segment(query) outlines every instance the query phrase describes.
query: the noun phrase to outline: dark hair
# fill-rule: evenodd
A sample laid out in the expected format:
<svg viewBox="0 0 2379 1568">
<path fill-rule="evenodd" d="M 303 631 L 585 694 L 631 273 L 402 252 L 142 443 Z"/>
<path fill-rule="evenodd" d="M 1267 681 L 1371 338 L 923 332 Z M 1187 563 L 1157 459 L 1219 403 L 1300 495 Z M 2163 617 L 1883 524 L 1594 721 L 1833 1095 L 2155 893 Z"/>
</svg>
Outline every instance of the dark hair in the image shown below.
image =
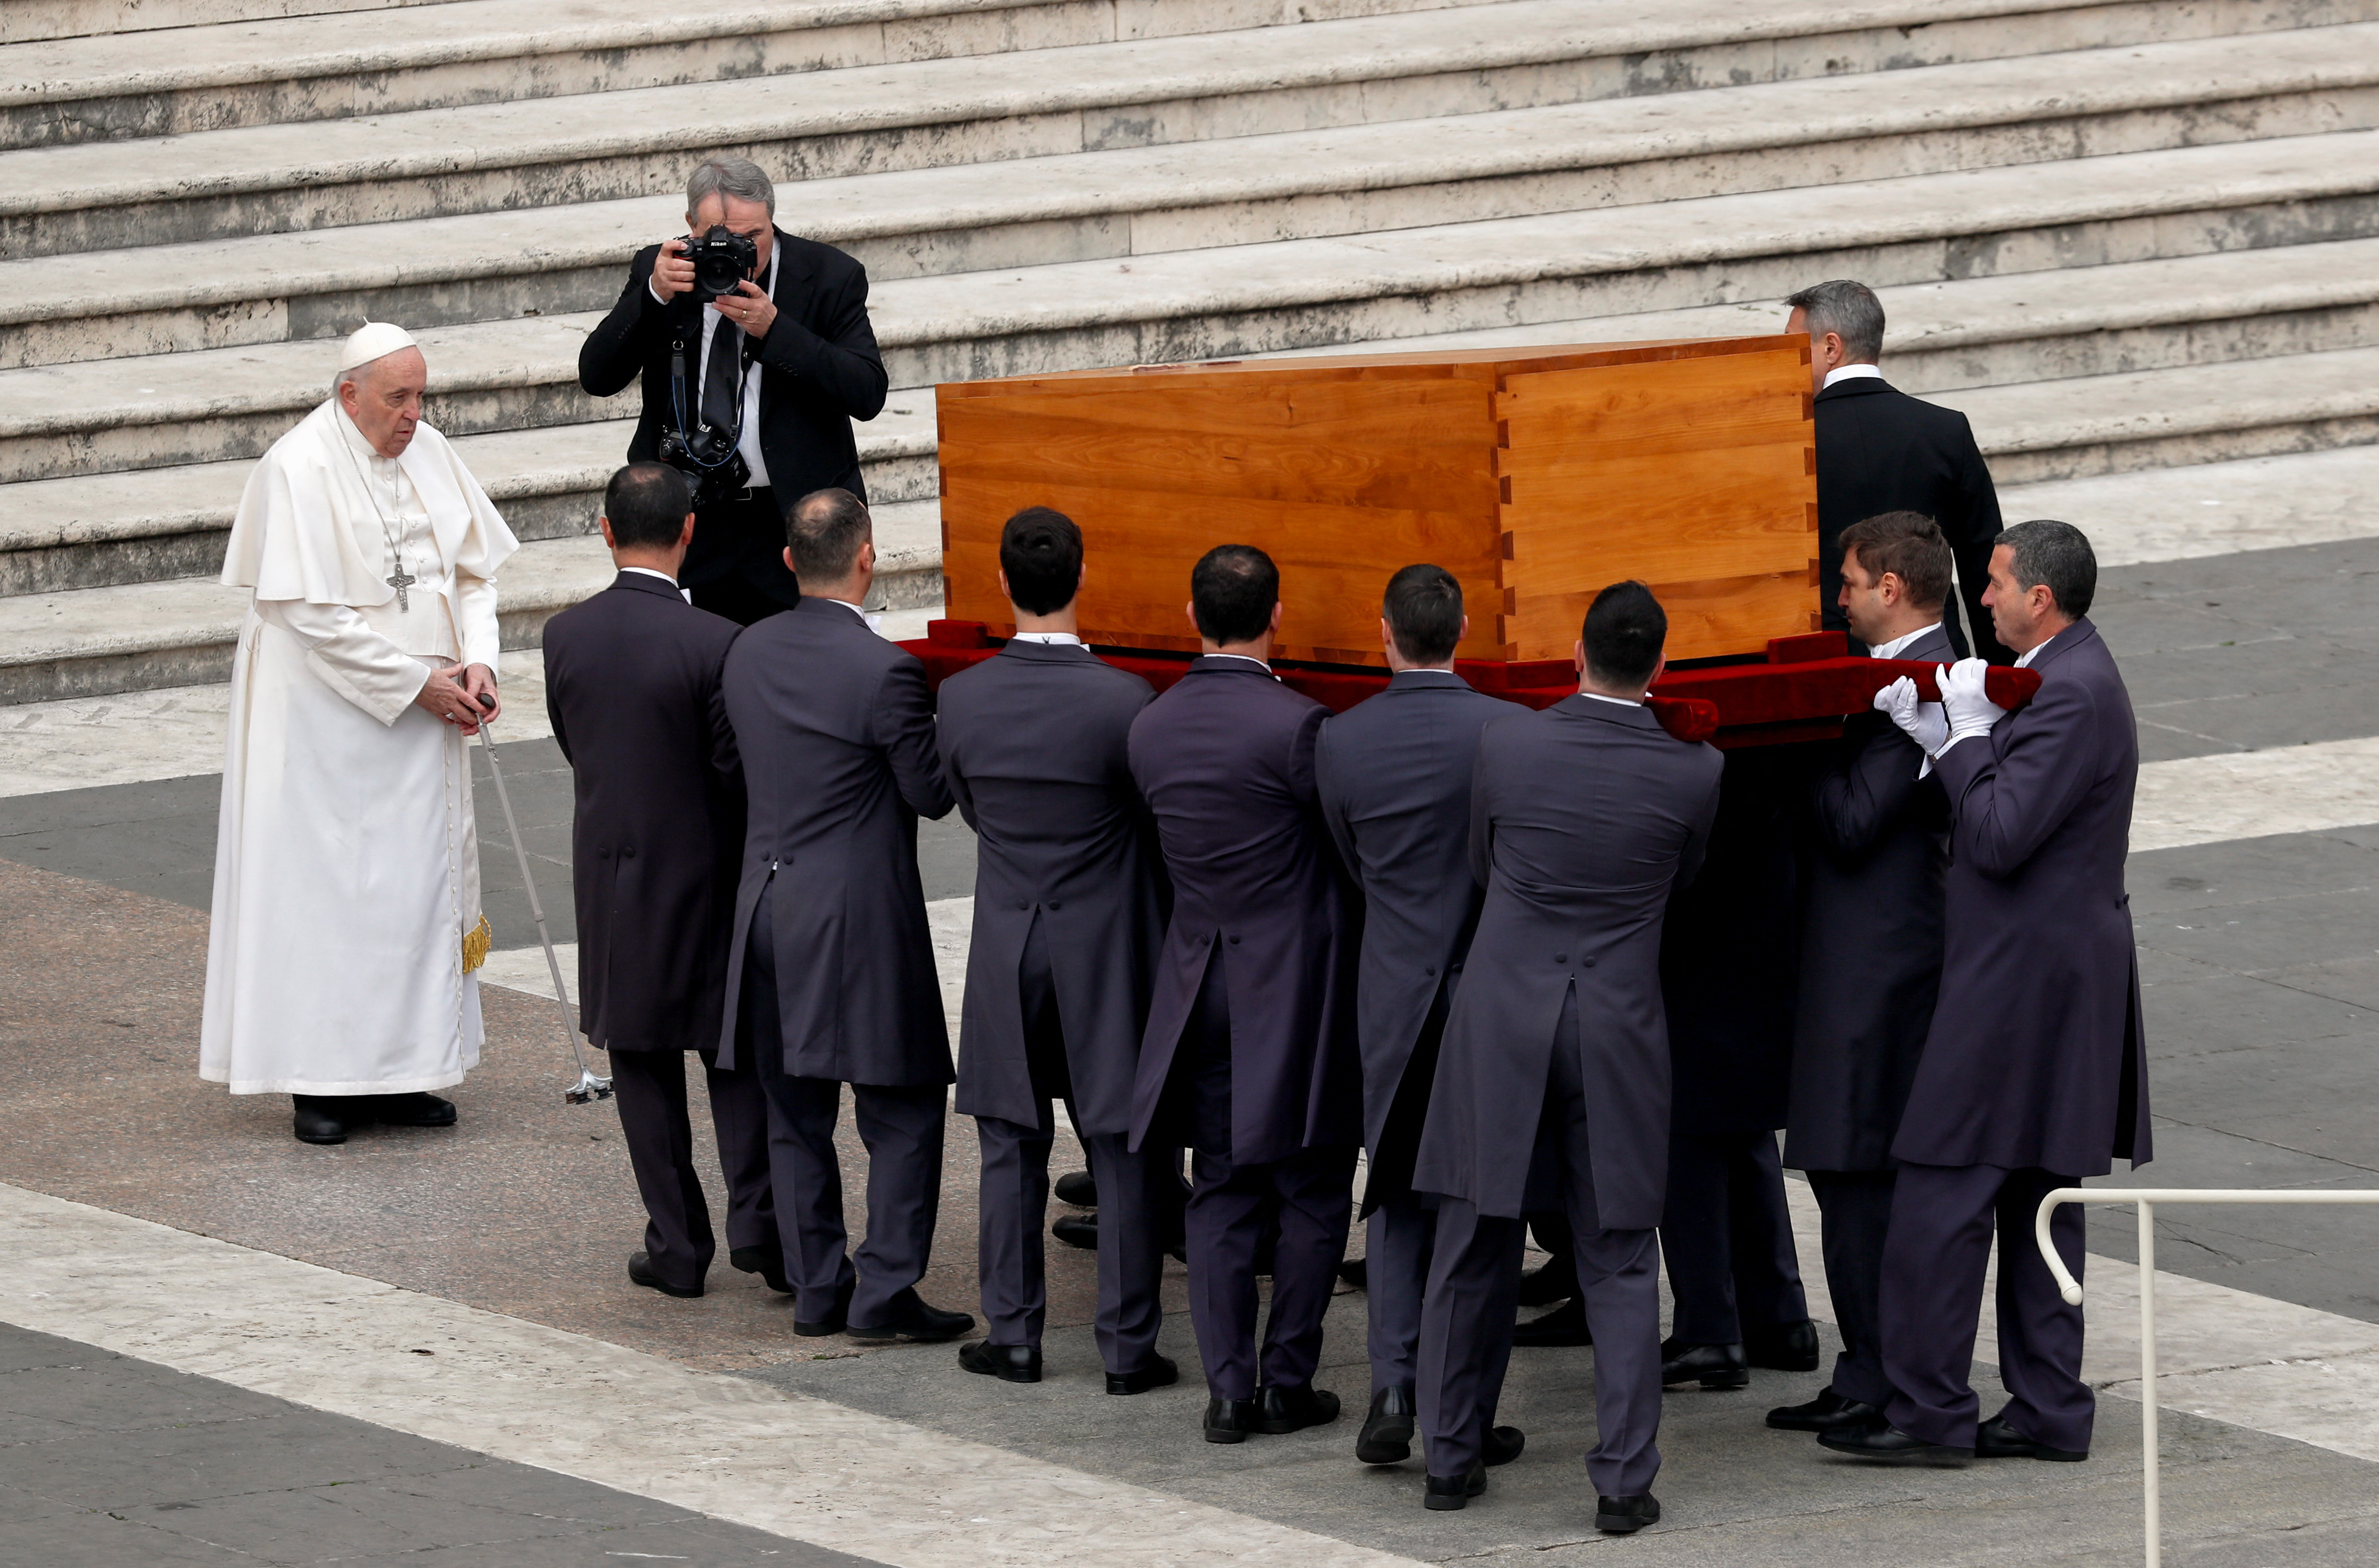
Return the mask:
<svg viewBox="0 0 2379 1568">
<path fill-rule="evenodd" d="M 1640 581 L 1629 580 L 1608 585 L 1596 596 L 1584 620 L 1581 636 L 1588 674 L 1600 681 L 1630 687 L 1648 681 L 1660 664 L 1667 629 L 1667 616 L 1650 589 Z"/>
<path fill-rule="evenodd" d="M 1460 638 L 1464 610 L 1461 585 L 1454 574 L 1435 564 L 1417 563 L 1401 568 L 1389 580 L 1382 609 L 1396 648 L 1403 657 L 1417 664 L 1441 664 L 1452 655 Z"/>
<path fill-rule="evenodd" d="M 670 549 L 678 542 L 686 516 L 693 509 L 689 488 L 681 473 L 658 463 L 642 462 L 621 467 L 610 478 L 605 490 L 603 517 L 610 522 L 614 546 L 621 549 Z"/>
<path fill-rule="evenodd" d="M 1841 337 L 1849 362 L 1872 362 L 1879 359 L 1885 330 L 1885 313 L 1878 296 L 1868 286 L 1854 281 L 1837 280 L 1816 284 L 1793 294 L 1784 301 L 1788 308 L 1805 312 L 1807 332 L 1814 341 L 1830 331 Z"/>
<path fill-rule="evenodd" d="M 2095 553 L 2084 533 L 2071 525 L 2055 519 L 2021 522 L 2003 530 L 1993 542 L 2011 549 L 2011 571 L 2018 586 L 2026 591 L 2044 583 L 2048 586 L 2060 612 L 2075 620 L 2086 615 L 2095 597 L 2096 568 Z"/>
<path fill-rule="evenodd" d="M 1279 574 L 1274 562 L 1262 550 L 1249 545 L 1226 544 L 1211 549 L 1194 566 L 1191 576 L 1191 597 L 1194 620 L 1202 636 L 1219 644 L 1246 643 L 1267 632 L 1279 597 Z"/>
<path fill-rule="evenodd" d="M 1045 615 L 1062 609 L 1075 598 L 1082 567 L 1083 549 L 1080 528 L 1067 515 L 1047 507 L 1033 506 L 1016 513 L 1004 525 L 999 549 L 999 564 L 1007 578 L 1009 598 L 1019 610 L 1034 615 Z"/>
<path fill-rule="evenodd" d="M 835 583 L 848 577 L 854 568 L 861 545 L 872 537 L 872 522 L 866 506 L 854 494 L 839 488 L 823 488 L 802 497 L 786 519 L 786 534 L 797 578 L 818 583 Z"/>
<path fill-rule="evenodd" d="M 1934 520 L 1920 513 L 1901 510 L 1866 518 L 1842 530 L 1837 540 L 1846 564 L 1854 555 L 1862 570 L 1878 581 L 1886 573 L 1899 576 L 1913 606 L 1922 609 L 1938 609 L 1945 603 L 1951 587 L 1953 561 L 1951 551 Z"/>
</svg>

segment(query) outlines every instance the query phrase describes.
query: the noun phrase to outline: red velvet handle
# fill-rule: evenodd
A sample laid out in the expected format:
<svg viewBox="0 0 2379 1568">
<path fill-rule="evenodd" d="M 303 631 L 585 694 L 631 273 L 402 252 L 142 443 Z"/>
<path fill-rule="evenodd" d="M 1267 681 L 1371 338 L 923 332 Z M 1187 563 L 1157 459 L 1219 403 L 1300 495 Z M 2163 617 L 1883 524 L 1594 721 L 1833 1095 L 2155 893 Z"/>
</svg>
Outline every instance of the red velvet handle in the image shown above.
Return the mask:
<svg viewBox="0 0 2379 1568">
<path fill-rule="evenodd" d="M 2034 669 L 1994 666 L 1986 670 L 1985 694 L 1999 706 L 2012 711 L 2023 706 L 2041 687 L 2041 676 Z M 1875 676 L 1873 689 L 1878 691 L 1902 676 L 1912 677 L 1921 699 L 1929 702 L 1940 701 L 1937 675 L 1939 666 L 1929 660 L 1868 660 L 1868 665 Z"/>
<path fill-rule="evenodd" d="M 1647 694 L 1646 704 L 1665 730 L 1678 741 L 1688 742 L 1709 742 L 1720 727 L 1720 710 L 1714 703 L 1700 698 L 1673 698 Z"/>
</svg>

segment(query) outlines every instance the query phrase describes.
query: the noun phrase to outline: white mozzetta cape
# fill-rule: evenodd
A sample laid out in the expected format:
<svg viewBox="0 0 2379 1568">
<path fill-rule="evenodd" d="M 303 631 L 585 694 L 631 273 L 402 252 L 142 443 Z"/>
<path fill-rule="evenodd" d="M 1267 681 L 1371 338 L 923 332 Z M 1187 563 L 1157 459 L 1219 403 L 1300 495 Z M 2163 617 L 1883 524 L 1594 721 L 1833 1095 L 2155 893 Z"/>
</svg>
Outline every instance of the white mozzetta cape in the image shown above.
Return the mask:
<svg viewBox="0 0 2379 1568">
<path fill-rule="evenodd" d="M 269 451 L 249 480 L 235 522 L 222 581 L 254 592 L 235 659 L 201 1042 L 201 1077 L 240 1092 L 394 1093 L 449 1087 L 477 1064 L 482 1037 L 476 970 L 490 941 L 479 907 L 477 851 L 465 740 L 457 730 L 408 703 L 424 669 L 361 619 L 395 597 L 382 517 L 345 442 L 354 439 L 335 401 L 326 401 Z M 428 519 L 428 538 L 406 541 L 417 571 L 441 588 L 412 590 L 416 608 L 445 609 L 466 662 L 495 662 L 494 573 L 518 543 L 442 435 L 423 424 L 397 464 Z"/>
</svg>

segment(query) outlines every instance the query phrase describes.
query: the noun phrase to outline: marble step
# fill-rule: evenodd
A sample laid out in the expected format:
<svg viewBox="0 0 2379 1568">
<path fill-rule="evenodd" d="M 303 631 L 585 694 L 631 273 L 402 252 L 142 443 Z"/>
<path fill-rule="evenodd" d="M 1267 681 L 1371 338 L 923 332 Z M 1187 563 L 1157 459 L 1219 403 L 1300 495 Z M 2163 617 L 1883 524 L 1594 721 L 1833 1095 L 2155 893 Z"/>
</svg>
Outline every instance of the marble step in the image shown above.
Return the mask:
<svg viewBox="0 0 2379 1568">
<path fill-rule="evenodd" d="M 2379 344 L 2379 237 L 1895 286 L 1884 290 L 1896 382 L 1920 392 L 2214 363 Z M 0 518 L 52 512 L 85 522 L 173 484 L 142 485 L 124 471 L 180 469 L 253 458 L 320 399 L 333 355 L 332 344 L 313 341 L 0 371 L 0 482 L 50 481 L 15 501 L 0 496 Z M 632 410 L 634 398 L 589 399 L 575 385 L 577 350 L 600 316 L 585 313 L 429 329 L 419 334 L 432 370 L 428 418 L 454 436 L 593 424 Z M 1415 349 L 1722 334 L 1775 331 L 1782 316 L 1773 299 L 1407 339 Z M 872 495 L 891 501 L 933 494 L 930 388 L 896 392 L 883 417 L 860 428 Z M 0 564 L 0 594 L 63 585 L 52 562 L 33 575 Z M 181 525 L 163 522 L 115 538 L 170 537 Z M 149 574 L 183 571 L 177 552 L 157 562 Z M 73 584 L 124 579 L 79 574 Z"/>
<path fill-rule="evenodd" d="M 439 4 L 441 0 L 10 0 L 0 7 L 0 46 L 28 42 L 137 35 L 148 31 L 198 28 L 320 14 L 344 14 Z"/>
<path fill-rule="evenodd" d="M 1245 31 L 1113 43 L 207 132 L 188 136 L 0 152 L 0 257 L 17 259 L 671 194 L 682 187 L 691 124 L 706 127 L 701 144 L 758 156 L 786 183 L 882 173 L 1600 101 L 1591 63 L 1625 66 L 1633 54 L 1596 55 L 1600 41 L 1568 0 L 1505 0 L 1502 4 L 1266 30 L 1258 49 Z M 2294 29 L 2277 34 L 2146 44 L 2126 72 L 2115 50 L 2074 50 L 2041 57 L 2034 98 L 2017 108 L 1981 106 L 1986 123 L 2011 125 L 2144 108 L 2170 120 L 2191 95 L 2236 104 L 2261 95 L 2338 92 L 2361 85 L 2369 42 L 2345 33 L 2307 49 L 2279 42 L 2323 30 Z M 1757 79 L 1706 101 L 1732 113 L 1728 151 L 1742 153 L 1771 139 L 1793 148 L 1796 99 L 1761 100 Z M 1888 98 L 1902 134 L 1962 125 L 1955 81 L 1894 71 Z M 2287 127 L 2232 126 L 2236 111 L 2132 129 L 2130 146 L 2336 127 L 2309 104 Z M 1841 178 L 1788 153 L 1766 184 L 1817 184 Z M 1994 161 L 2066 154 L 2071 132 L 2047 131 Z M 1316 197 L 1336 189 L 1327 159 L 1292 173 L 1289 183 Z M 1984 62 L 1926 70 L 1998 64 L 1984 97 L 2000 101 L 2022 62 Z M 1697 173 L 1685 165 L 1654 196 L 1702 193 Z M 2242 79 L 2204 83 L 2204 58 L 2235 59 Z M 1359 218 L 1357 228 L 1448 221 L 1452 213 Z M 1945 90 L 1952 96 L 1931 125 L 1910 122 L 1909 111 Z M 1083 191 L 1061 187 L 1037 194 L 1081 215 Z M 1503 161 L 1520 173 L 1546 166 L 1517 147 Z M 1423 138 L 1398 150 L 1427 166 L 1431 144 Z M 2075 72 L 2079 103 L 2064 103 L 2059 72 Z M 1594 163 L 1591 151 L 1562 155 L 1566 168 Z"/>
<path fill-rule="evenodd" d="M 62 38 L 0 45 L 0 148 L 61 145 L 861 66 L 1488 3 L 1484 0 L 1336 0 L 1325 6 L 1248 6 L 1226 0 L 753 0 L 658 12 L 649 0 L 453 0 L 404 10 L 241 18 L 157 31 Z"/>
</svg>

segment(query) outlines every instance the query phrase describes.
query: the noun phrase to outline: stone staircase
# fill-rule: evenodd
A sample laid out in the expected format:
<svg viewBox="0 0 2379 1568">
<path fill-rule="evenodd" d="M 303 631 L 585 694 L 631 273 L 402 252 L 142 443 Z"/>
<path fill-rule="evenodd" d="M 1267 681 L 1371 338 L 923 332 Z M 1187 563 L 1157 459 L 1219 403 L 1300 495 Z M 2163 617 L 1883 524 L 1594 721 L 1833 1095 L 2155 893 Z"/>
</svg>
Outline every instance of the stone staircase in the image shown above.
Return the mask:
<svg viewBox="0 0 2379 1568">
<path fill-rule="evenodd" d="M 1774 330 L 1792 287 L 1844 274 L 1876 283 L 1890 310 L 1888 374 L 1968 411 L 2003 483 L 2379 440 L 2379 0 L 775 0 L 652 20 L 650 0 L 348 5 L 324 0 L 12 0 L 0 31 L 0 703 L 221 679 L 241 603 L 210 580 L 249 461 L 324 394 L 333 340 L 370 315 L 416 329 L 432 367 L 431 409 L 530 544 L 504 579 L 508 642 L 526 646 L 544 617 L 609 579 L 588 529 L 596 493 L 624 449 L 634 399 L 588 400 L 574 384 L 577 344 L 617 294 L 632 249 L 681 229 L 682 170 L 713 148 L 753 155 L 779 178 L 780 223 L 862 258 L 895 393 L 862 435 L 893 609 L 939 598 L 932 383 L 988 375 L 1363 345 L 1515 344 Z"/>
</svg>

